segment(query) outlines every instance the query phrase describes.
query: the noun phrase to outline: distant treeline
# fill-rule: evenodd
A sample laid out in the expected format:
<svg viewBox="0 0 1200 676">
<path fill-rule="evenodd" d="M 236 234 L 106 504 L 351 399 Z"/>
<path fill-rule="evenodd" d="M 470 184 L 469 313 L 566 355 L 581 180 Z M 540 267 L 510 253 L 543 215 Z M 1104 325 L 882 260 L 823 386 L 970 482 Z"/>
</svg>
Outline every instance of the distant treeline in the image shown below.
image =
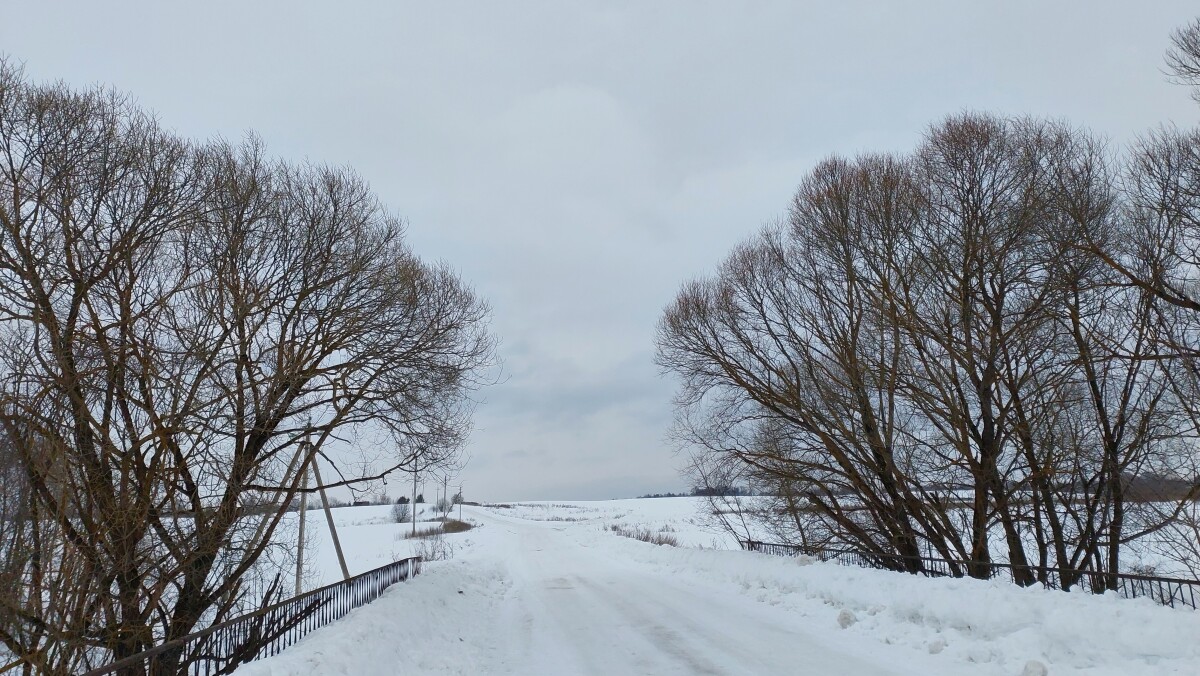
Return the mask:
<svg viewBox="0 0 1200 676">
<path fill-rule="evenodd" d="M 695 497 L 724 496 L 744 496 L 751 495 L 750 489 L 745 487 L 731 486 L 727 485 L 725 486 L 709 487 L 697 486 L 693 487 L 690 493 L 661 493 L 649 494 L 638 496 L 639 499 L 660 498 Z"/>
</svg>

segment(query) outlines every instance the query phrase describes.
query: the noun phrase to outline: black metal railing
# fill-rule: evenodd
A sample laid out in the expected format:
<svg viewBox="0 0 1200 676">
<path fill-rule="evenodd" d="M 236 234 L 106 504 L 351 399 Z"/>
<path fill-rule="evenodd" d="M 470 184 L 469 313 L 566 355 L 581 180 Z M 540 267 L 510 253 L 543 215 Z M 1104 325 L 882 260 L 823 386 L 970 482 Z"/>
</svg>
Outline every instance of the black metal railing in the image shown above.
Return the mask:
<svg viewBox="0 0 1200 676">
<path fill-rule="evenodd" d="M 375 600 L 390 586 L 420 573 L 421 557 L 410 557 L 209 627 L 201 631 L 162 644 L 143 652 L 88 672 L 84 676 L 99 676 L 110 674 L 136 676 L 168 674 L 214 676 L 230 673 L 239 666 L 253 660 L 277 654 L 298 641 L 309 632 L 341 618 L 354 609 Z"/>
<path fill-rule="evenodd" d="M 934 557 L 862 552 L 856 550 L 834 549 L 748 540 L 739 542 L 743 549 L 781 556 L 808 556 L 823 561 L 832 561 L 843 564 L 919 574 L 928 577 L 965 577 L 971 572 L 989 579 L 1006 576 L 1017 585 L 1030 580 L 1049 589 L 1080 589 L 1093 593 L 1111 591 L 1124 598 L 1149 598 L 1165 606 L 1197 609 L 1200 604 L 1200 580 L 1160 577 L 1136 574 L 1086 571 L 1031 565 L 1022 566 L 998 562 L 963 562 Z"/>
</svg>

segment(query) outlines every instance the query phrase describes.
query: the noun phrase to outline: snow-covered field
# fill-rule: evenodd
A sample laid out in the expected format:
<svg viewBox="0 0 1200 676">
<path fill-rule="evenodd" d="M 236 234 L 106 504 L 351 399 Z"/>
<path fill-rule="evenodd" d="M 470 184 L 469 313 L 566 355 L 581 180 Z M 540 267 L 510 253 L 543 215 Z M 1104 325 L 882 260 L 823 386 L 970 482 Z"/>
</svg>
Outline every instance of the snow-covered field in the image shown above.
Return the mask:
<svg viewBox="0 0 1200 676">
<path fill-rule="evenodd" d="M 465 507 L 462 515 L 477 528 L 445 539 L 455 548 L 452 560 L 427 563 L 423 575 L 389 589 L 381 599 L 312 634 L 281 655 L 250 664 L 237 673 L 252 676 L 299 674 L 979 674 L 1200 674 L 1200 612 L 1162 608 L 1149 601 L 1020 588 L 997 581 L 935 579 L 729 550 L 737 543 L 704 528 L 701 500 L 679 498 L 565 503 L 521 503 L 506 507 Z M 390 523 L 388 506 L 334 509 L 352 573 L 369 569 L 413 551 L 415 541 L 395 538 L 408 527 Z M 319 511 L 316 559 L 324 582 L 340 577 Z M 683 547 L 656 546 L 617 535 L 613 523 L 673 535 Z"/>
</svg>

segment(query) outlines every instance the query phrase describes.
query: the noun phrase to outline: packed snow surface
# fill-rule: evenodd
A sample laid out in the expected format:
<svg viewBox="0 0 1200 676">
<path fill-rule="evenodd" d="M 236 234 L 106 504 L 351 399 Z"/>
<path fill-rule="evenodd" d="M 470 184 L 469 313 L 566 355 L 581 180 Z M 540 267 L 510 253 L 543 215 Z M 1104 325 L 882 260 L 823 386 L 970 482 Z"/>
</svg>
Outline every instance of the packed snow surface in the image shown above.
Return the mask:
<svg viewBox="0 0 1200 676">
<path fill-rule="evenodd" d="M 237 672 L 246 676 L 321 674 L 878 674 L 989 675 L 1048 674 L 1197 674 L 1200 657 L 1200 612 L 1162 608 L 1149 601 L 1021 588 L 999 581 L 935 579 L 724 549 L 732 540 L 703 529 L 705 503 L 690 498 L 581 503 L 536 503 L 492 508 L 466 507 L 462 515 L 477 528 L 445 539 L 455 548 L 452 560 L 427 563 L 423 575 L 389 589 L 380 599 L 313 633 L 278 656 L 252 663 Z M 415 551 L 420 541 L 395 538 L 408 528 L 387 522 L 385 507 L 335 510 L 353 574 Z M 616 523 L 674 535 L 682 547 L 657 546 L 619 536 L 608 528 Z M 336 559 L 321 546 L 322 579 L 337 580 Z"/>
</svg>

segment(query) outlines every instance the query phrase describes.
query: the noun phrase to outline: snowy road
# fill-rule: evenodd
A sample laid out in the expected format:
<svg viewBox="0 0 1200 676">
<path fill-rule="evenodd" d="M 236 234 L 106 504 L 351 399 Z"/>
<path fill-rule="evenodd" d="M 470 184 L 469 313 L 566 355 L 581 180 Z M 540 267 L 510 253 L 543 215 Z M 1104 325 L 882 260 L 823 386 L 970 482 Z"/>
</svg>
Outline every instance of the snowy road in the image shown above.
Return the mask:
<svg viewBox="0 0 1200 676">
<path fill-rule="evenodd" d="M 483 514 L 479 520 L 510 535 L 502 540 L 513 581 L 500 625 L 510 641 L 509 661 L 498 672 L 520 674 L 886 674 L 902 673 L 831 648 L 804 633 L 795 616 L 736 593 L 687 583 L 664 571 L 617 558 L 617 552 L 604 548 L 583 546 L 568 534 L 568 527 Z"/>
<path fill-rule="evenodd" d="M 658 547 L 624 538 L 591 524 L 528 520 L 470 507 L 466 515 L 479 526 L 467 534 L 471 544 L 448 562 L 436 563 L 412 582 L 394 586 L 382 598 L 356 611 L 342 621 L 318 631 L 279 656 L 253 663 L 238 672 L 250 676 L 275 676 L 309 674 L 490 674 L 519 676 L 793 674 L 864 676 L 955 672 L 912 668 L 910 660 L 874 643 L 865 647 L 837 627 L 835 609 L 827 608 L 816 621 L 772 604 L 727 581 L 718 585 L 688 565 L 662 562 L 690 554 L 722 555 L 739 570 L 756 555 Z"/>
<path fill-rule="evenodd" d="M 608 527 L 617 523 L 669 530 L 694 546 L 706 541 L 694 524 L 695 507 L 680 499 L 569 504 L 547 503 L 464 509 L 464 516 L 479 527 L 446 539 L 456 547 L 452 560 L 430 562 L 421 576 L 388 589 L 381 598 L 314 632 L 278 656 L 251 663 L 238 671 L 239 676 L 443 674 L 524 676 L 720 674 L 988 676 L 1015 676 L 1048 666 L 1050 674 L 1193 676 L 1200 661 L 1200 613 L 1162 608 L 1149 601 L 1016 588 L 1001 581 L 925 578 L 727 550 L 654 546 L 616 535 Z M 409 528 L 390 521 L 387 506 L 335 510 L 352 572 L 361 572 L 413 553 L 419 542 L 402 538 Z M 328 582 L 336 578 L 337 565 L 328 547 L 319 547 L 314 559 Z"/>
</svg>

